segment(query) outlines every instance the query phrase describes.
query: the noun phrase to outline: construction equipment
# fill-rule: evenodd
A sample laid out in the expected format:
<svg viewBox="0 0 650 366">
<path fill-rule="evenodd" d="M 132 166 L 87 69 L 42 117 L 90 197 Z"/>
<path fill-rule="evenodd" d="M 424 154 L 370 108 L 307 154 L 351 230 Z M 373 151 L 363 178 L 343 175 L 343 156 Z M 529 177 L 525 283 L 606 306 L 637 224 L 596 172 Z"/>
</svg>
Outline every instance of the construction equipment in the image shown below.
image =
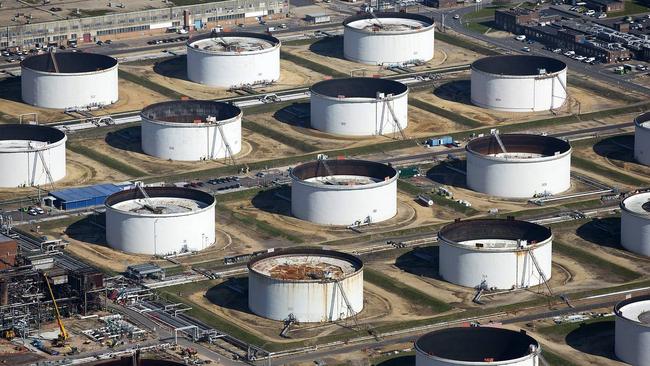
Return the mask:
<svg viewBox="0 0 650 366">
<path fill-rule="evenodd" d="M 55 311 L 56 320 L 59 327 L 60 333 L 57 339 L 52 342 L 55 347 L 65 347 L 66 343 L 69 338 L 69 336 L 64 326 L 56 300 L 48 277 L 47 273 L 43 272 L 43 276 L 48 288 L 53 304 Z"/>
</svg>

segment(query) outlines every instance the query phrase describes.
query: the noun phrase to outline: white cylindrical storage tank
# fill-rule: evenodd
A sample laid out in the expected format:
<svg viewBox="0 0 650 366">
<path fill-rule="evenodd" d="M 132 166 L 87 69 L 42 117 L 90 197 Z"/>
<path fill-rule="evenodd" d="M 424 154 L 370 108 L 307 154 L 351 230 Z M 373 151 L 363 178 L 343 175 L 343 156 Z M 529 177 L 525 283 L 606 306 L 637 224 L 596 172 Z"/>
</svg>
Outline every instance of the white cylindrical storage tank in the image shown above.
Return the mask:
<svg viewBox="0 0 650 366">
<path fill-rule="evenodd" d="M 614 309 L 615 317 L 615 354 L 619 359 L 628 364 L 635 366 L 650 366 L 650 296 L 639 296 L 622 301 L 617 304 Z"/>
<path fill-rule="evenodd" d="M 357 257 L 346 253 L 316 249 L 286 249 L 256 257 L 248 263 L 249 275 L 248 302 L 250 310 L 257 315 L 274 320 L 282 321 L 292 316 L 301 323 L 337 321 L 355 315 L 363 310 L 363 262 Z"/>
<path fill-rule="evenodd" d="M 211 101 L 189 100 L 185 101 L 172 101 L 159 103 L 148 106 L 141 111 L 141 142 L 143 151 L 149 155 L 168 160 L 193 161 L 216 159 L 230 157 L 241 151 L 241 126 L 242 112 L 240 108 L 227 103 Z"/>
<path fill-rule="evenodd" d="M 546 111 L 559 108 L 564 104 L 567 97 L 566 80 L 567 66 L 563 61 L 550 57 L 526 55 L 505 55 L 486 57 L 473 62 L 471 66 L 471 102 L 478 106 L 495 110 L 511 112 L 529 112 Z"/>
<path fill-rule="evenodd" d="M 442 228 L 438 234 L 439 242 L 439 273 L 442 278 L 451 283 L 472 288 L 485 285 L 489 288 L 505 289 L 526 288 L 543 284 L 543 278 L 534 263 L 535 259 L 547 280 L 551 278 L 552 270 L 552 234 L 550 229 L 530 222 L 511 219 L 478 219 L 474 220 L 457 221 Z"/>
<path fill-rule="evenodd" d="M 621 245 L 626 249 L 632 252 L 650 257 L 650 192 L 645 192 L 628 197 L 623 200 L 620 205 L 621 209 Z"/>
<path fill-rule="evenodd" d="M 571 155 L 572 151 L 570 144 L 564 140 L 548 136 L 524 134 L 504 134 L 499 136 L 507 152 L 503 151 L 496 137 L 491 135 L 471 140 L 466 146 L 467 165 L 466 170 L 466 184 L 472 190 L 494 196 L 506 198 L 528 198 L 538 195 L 551 195 L 560 193 L 570 188 Z"/>
<path fill-rule="evenodd" d="M 344 58 L 356 62 L 373 65 L 410 64 L 430 61 L 434 56 L 434 36 L 435 28 L 433 19 L 426 16 L 412 13 L 407 13 L 385 12 L 387 13 L 362 14 L 349 17 L 344 20 Z"/>
<path fill-rule="evenodd" d="M 397 212 L 397 186 L 398 172 L 393 168 L 384 164 L 370 161 L 358 160 L 320 160 L 299 165 L 292 169 L 290 176 L 292 181 L 291 190 L 291 208 L 293 216 L 313 223 L 325 225 L 351 225 L 363 223 L 377 223 L 394 217 Z"/>
<path fill-rule="evenodd" d="M 135 188 L 115 193 L 108 197 L 105 202 L 106 212 L 106 241 L 110 247 L 129 253 L 157 255 L 165 255 L 190 251 L 202 250 L 215 243 L 215 197 L 203 191 L 193 189 L 176 187 L 145 187 L 146 192 L 150 199 L 145 199 L 140 189 Z"/>
<path fill-rule="evenodd" d="M 82 52 L 52 52 L 26 58 L 21 63 L 21 78 L 22 98 L 25 103 L 39 107 L 63 109 L 70 108 L 83 108 L 109 105 L 118 101 L 118 63 L 116 59 L 105 55 Z"/>
<path fill-rule="evenodd" d="M 19 124 L 0 125 L 0 187 L 38 186 L 52 183 L 64 178 L 66 174 L 66 146 L 67 136 L 61 131 L 55 128 L 37 125 Z"/>
<path fill-rule="evenodd" d="M 640 163 L 644 165 L 650 166 L 650 111 L 637 117 L 634 121 L 635 125 L 634 146 L 634 158 Z"/>
<path fill-rule="evenodd" d="M 488 327 L 458 327 L 438 330 L 426 334 L 417 339 L 415 343 L 416 356 L 415 361 L 415 366 L 452 366 L 456 365 L 493 366 L 501 365 L 514 366 L 536 366 L 540 365 L 541 348 L 539 343 L 523 331 L 519 332 L 502 328 Z"/>
<path fill-rule="evenodd" d="M 361 78 L 333 79 L 319 82 L 311 86 L 310 108 L 311 112 L 311 127 L 327 133 L 349 136 L 365 136 L 398 133 L 400 129 L 406 129 L 408 122 L 408 87 L 400 82 L 386 79 L 359 77 Z"/>
<path fill-rule="evenodd" d="M 219 32 L 193 37 L 187 41 L 187 74 L 190 81 L 214 87 L 227 88 L 239 86 L 269 83 L 279 80 L 280 75 L 280 50 L 281 42 L 276 38 L 266 34 L 243 32 Z"/>
</svg>

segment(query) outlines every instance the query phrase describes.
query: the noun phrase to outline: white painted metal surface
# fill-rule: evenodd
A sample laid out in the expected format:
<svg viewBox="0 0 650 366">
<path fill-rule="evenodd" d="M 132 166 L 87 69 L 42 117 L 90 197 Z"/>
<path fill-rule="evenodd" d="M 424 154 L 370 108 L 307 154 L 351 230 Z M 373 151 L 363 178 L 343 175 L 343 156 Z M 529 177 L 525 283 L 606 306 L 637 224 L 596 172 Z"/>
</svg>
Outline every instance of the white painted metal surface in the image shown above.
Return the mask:
<svg viewBox="0 0 650 366">
<path fill-rule="evenodd" d="M 277 38 L 263 34 L 239 32 L 226 32 L 197 36 L 187 41 L 187 71 L 188 77 L 191 81 L 214 87 L 224 88 L 277 81 L 280 76 L 280 42 Z"/>
<path fill-rule="evenodd" d="M 191 251 L 202 250 L 215 243 L 215 199 L 210 195 L 201 191 L 185 188 L 155 187 L 147 187 L 146 190 L 154 206 L 163 208 L 162 213 L 154 213 L 144 207 L 147 202 L 137 188 L 112 194 L 106 201 L 106 238 L 108 245 L 115 249 L 130 253 L 155 255 L 165 255 Z"/>
<path fill-rule="evenodd" d="M 149 106 L 142 110 L 141 137 L 142 149 L 146 154 L 167 160 L 192 161 L 226 158 L 241 151 L 241 124 L 242 112 L 239 108 L 226 103 L 207 101 L 173 101 L 159 103 Z M 231 148 L 229 153 L 226 144 Z"/>
<path fill-rule="evenodd" d="M 61 109 L 72 108 L 83 108 L 109 105 L 118 101 L 118 61 L 109 56 L 87 53 L 70 53 L 45 54 L 29 57 L 21 63 L 21 78 L 22 98 L 25 103 L 40 107 Z M 59 71 L 55 71 L 50 57 L 55 57 Z"/>
<path fill-rule="evenodd" d="M 514 366 L 541 366 L 540 360 L 541 348 L 538 342 L 530 336 L 512 330 L 490 327 L 465 327 L 461 328 L 449 328 L 431 332 L 420 337 L 415 343 L 415 366 L 448 366 L 469 365 L 478 366 L 482 365 L 489 366 L 501 365 Z"/>
<path fill-rule="evenodd" d="M 650 366 L 650 296 L 640 296 L 623 301 L 615 306 L 614 311 L 616 316 L 615 325 L 615 352 L 617 357 L 625 363 L 635 366 Z"/>
<path fill-rule="evenodd" d="M 546 111 L 559 108 L 564 104 L 567 97 L 566 83 L 567 67 L 564 62 L 550 57 L 522 55 L 507 55 L 505 56 L 493 56 L 481 59 L 473 63 L 471 69 L 471 97 L 472 103 L 480 107 L 509 112 L 527 112 Z"/>
<path fill-rule="evenodd" d="M 650 256 L 650 193 L 647 192 L 634 195 L 624 199 L 621 203 L 621 245 L 626 249 L 635 253 Z"/>
<path fill-rule="evenodd" d="M 278 252 L 252 260 L 249 264 L 249 279 L 248 300 L 250 310 L 257 315 L 274 320 L 285 320 L 292 314 L 298 322 L 326 322 L 347 318 L 363 310 L 363 266 L 361 261 L 352 255 L 331 251 L 309 249 L 305 250 L 296 249 Z"/>
<path fill-rule="evenodd" d="M 64 178 L 66 174 L 66 146 L 67 136 L 59 130 L 49 127 L 33 125 L 10 125 L 0 125 L 0 187 L 45 186 L 51 183 L 47 173 L 48 168 L 51 175 L 51 179 L 55 182 Z"/>
<path fill-rule="evenodd" d="M 400 128 L 405 129 L 408 124 L 408 87 L 401 83 L 391 80 L 372 78 L 349 78 L 322 81 L 312 86 L 310 103 L 311 127 L 327 133 L 350 136 L 364 136 L 399 133 Z"/>
<path fill-rule="evenodd" d="M 395 216 L 397 212 L 397 172 L 392 168 L 380 163 L 357 160 L 326 160 L 307 163 L 295 167 L 290 174 L 292 180 L 291 191 L 291 207 L 293 216 L 304 220 L 323 225 L 351 225 L 367 223 L 375 223 L 387 220 Z"/>
<path fill-rule="evenodd" d="M 439 272 L 442 278 L 451 283 L 472 288 L 479 286 L 484 281 L 488 288 L 508 289 L 515 288 L 526 288 L 543 284 L 543 278 L 534 262 L 536 258 L 539 267 L 548 280 L 552 274 L 552 235 L 549 229 L 532 223 L 515 220 L 498 220 L 484 219 L 455 222 L 444 227 L 439 234 Z"/>
<path fill-rule="evenodd" d="M 650 113 L 645 113 L 635 118 L 634 158 L 640 163 L 644 165 L 650 166 Z"/>
<path fill-rule="evenodd" d="M 507 153 L 503 153 L 493 136 L 484 137 L 472 140 L 466 145 L 467 158 L 466 179 L 468 187 L 473 190 L 493 196 L 509 198 L 528 198 L 538 195 L 554 195 L 570 189 L 571 147 L 567 142 L 553 137 L 519 134 L 505 134 L 500 136 L 506 147 Z"/>
<path fill-rule="evenodd" d="M 369 14 L 358 15 L 347 18 L 343 23 L 344 27 L 344 57 L 349 60 L 370 65 L 384 65 L 410 63 L 414 61 L 426 62 L 432 59 L 434 55 L 434 35 L 435 29 L 433 20 L 423 15 L 404 13 L 376 13 L 374 17 Z"/>
</svg>

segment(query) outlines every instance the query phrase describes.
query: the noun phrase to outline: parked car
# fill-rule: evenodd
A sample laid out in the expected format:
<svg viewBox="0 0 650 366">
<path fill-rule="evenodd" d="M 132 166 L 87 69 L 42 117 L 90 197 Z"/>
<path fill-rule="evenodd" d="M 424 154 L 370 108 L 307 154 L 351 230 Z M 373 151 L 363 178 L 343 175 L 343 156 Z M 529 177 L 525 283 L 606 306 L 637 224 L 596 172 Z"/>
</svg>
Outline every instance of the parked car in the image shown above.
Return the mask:
<svg viewBox="0 0 650 366">
<path fill-rule="evenodd" d="M 526 40 L 526 36 L 524 35 L 518 35 L 514 38 L 518 41 L 522 41 Z"/>
<path fill-rule="evenodd" d="M 532 50 L 528 47 L 523 47 L 521 50 L 525 52 L 529 52 Z"/>
</svg>

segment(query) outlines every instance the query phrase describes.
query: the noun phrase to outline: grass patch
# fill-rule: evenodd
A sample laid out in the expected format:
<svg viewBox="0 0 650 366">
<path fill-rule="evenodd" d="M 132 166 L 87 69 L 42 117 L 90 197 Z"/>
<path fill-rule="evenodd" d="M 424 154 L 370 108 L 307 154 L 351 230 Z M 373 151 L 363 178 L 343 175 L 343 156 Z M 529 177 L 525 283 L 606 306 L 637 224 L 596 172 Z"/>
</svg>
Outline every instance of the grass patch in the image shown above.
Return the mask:
<svg viewBox="0 0 650 366">
<path fill-rule="evenodd" d="M 649 182 L 637 178 L 603 166 L 591 160 L 579 157 L 572 155 L 572 166 L 598 174 L 601 176 L 608 177 L 619 182 L 635 186 L 645 186 Z"/>
<path fill-rule="evenodd" d="M 288 146 L 294 147 L 303 152 L 310 152 L 317 151 L 318 148 L 303 141 L 289 136 L 286 134 L 276 130 L 267 127 L 247 119 L 242 119 L 242 127 L 254 132 L 258 133 L 280 142 Z"/>
<path fill-rule="evenodd" d="M 431 113 L 441 116 L 461 125 L 472 128 L 477 128 L 483 125 L 479 122 L 470 118 L 465 117 L 460 114 L 444 109 L 427 102 L 411 97 L 408 99 L 408 103 L 413 106 Z"/>
<path fill-rule="evenodd" d="M 591 92 L 597 95 L 626 102 L 634 103 L 639 101 L 639 99 L 630 96 L 611 88 L 607 88 L 594 83 L 579 77 L 573 75 L 569 75 L 567 79 L 569 86 L 577 87 Z"/>
<path fill-rule="evenodd" d="M 608 13 L 609 18 L 614 17 L 627 15 L 643 13 L 650 11 L 650 7 L 645 4 L 643 0 L 625 0 L 624 3 L 624 11 L 612 12 Z"/>
<path fill-rule="evenodd" d="M 423 292 L 399 282 L 396 280 L 377 271 L 365 267 L 364 272 L 364 280 L 369 282 L 393 294 L 400 294 L 401 297 L 411 303 L 430 308 L 433 311 L 438 313 L 447 311 L 453 309 L 448 304 Z"/>
<path fill-rule="evenodd" d="M 469 22 L 465 24 L 465 27 L 470 30 L 477 33 L 485 34 L 489 31 L 495 28 L 495 24 L 493 20 L 484 20 L 486 21 L 481 21 Z"/>
<path fill-rule="evenodd" d="M 275 227 L 275 226 L 265 221 L 257 219 L 253 217 L 233 211 L 225 206 L 217 204 L 217 209 L 223 213 L 228 215 L 229 217 L 242 223 L 244 227 L 255 230 L 256 229 L 265 233 L 273 237 L 280 237 L 295 243 L 300 243 L 304 240 L 295 236 Z"/>
<path fill-rule="evenodd" d="M 293 54 L 280 50 L 281 58 L 312 70 L 322 74 L 340 78 L 350 76 L 347 74 L 339 71 L 327 66 L 321 64 Z"/>
<path fill-rule="evenodd" d="M 550 351 L 546 348 L 542 348 L 542 353 L 544 357 L 549 364 L 549 365 L 574 366 L 580 366 L 562 357 L 557 354 Z"/>
<path fill-rule="evenodd" d="M 567 245 L 554 239 L 553 245 L 553 249 L 563 255 L 568 256 L 582 263 L 599 268 L 606 268 L 608 272 L 621 278 L 625 282 L 633 281 L 641 276 L 641 274 L 624 267 L 608 261 L 583 249 L 579 249 L 573 246 Z"/>
<path fill-rule="evenodd" d="M 114 13 L 114 10 L 110 9 L 79 9 L 79 14 L 75 11 L 70 11 L 70 16 L 75 17 L 96 17 L 106 15 L 112 13 Z"/>
<path fill-rule="evenodd" d="M 98 152 L 80 144 L 73 143 L 66 145 L 71 151 L 83 155 L 104 165 L 112 169 L 132 177 L 141 177 L 147 175 L 147 173 L 111 157 Z"/>
<path fill-rule="evenodd" d="M 477 53 L 489 56 L 494 55 L 499 55 L 500 53 L 496 51 L 478 44 L 474 43 L 452 35 L 445 33 L 440 32 L 436 34 L 436 39 L 443 42 L 463 48 L 471 50 Z"/>
<path fill-rule="evenodd" d="M 308 38 L 304 39 L 300 39 L 282 42 L 284 46 L 301 46 L 313 44 L 323 38 Z"/>
<path fill-rule="evenodd" d="M 171 99 L 175 99 L 177 100 L 181 99 L 184 95 L 177 92 L 173 90 L 158 84 L 148 79 L 134 74 L 123 70 L 118 70 L 118 74 L 121 79 L 134 83 L 158 93 Z"/>
</svg>

